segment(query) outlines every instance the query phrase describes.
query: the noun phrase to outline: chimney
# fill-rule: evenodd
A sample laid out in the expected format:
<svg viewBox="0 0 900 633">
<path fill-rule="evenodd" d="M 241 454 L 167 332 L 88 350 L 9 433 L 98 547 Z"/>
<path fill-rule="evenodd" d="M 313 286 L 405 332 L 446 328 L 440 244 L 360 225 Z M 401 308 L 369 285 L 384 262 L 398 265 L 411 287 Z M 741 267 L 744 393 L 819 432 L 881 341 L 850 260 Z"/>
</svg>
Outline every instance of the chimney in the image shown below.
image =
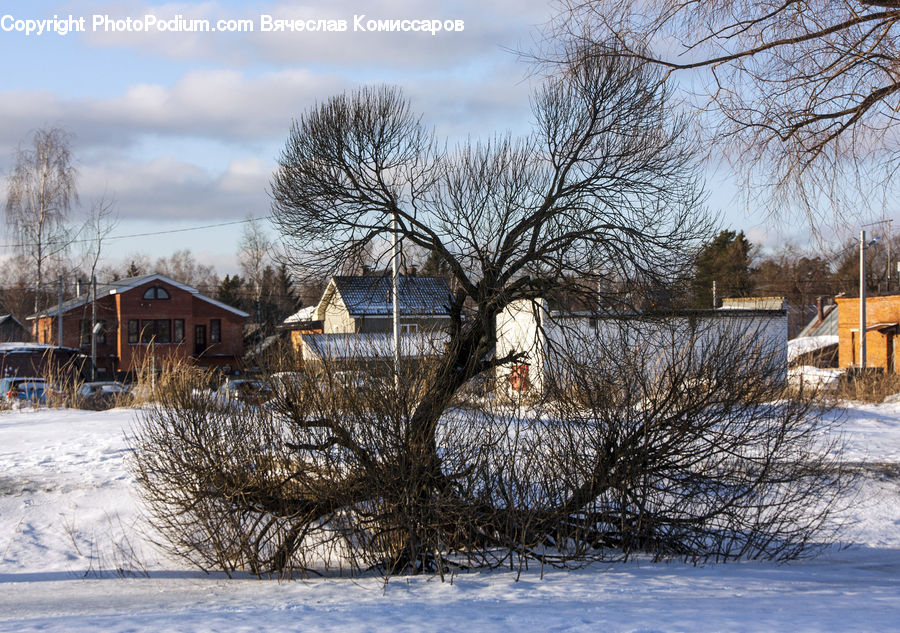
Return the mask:
<svg viewBox="0 0 900 633">
<path fill-rule="evenodd" d="M 824 319 L 824 298 L 820 296 L 821 297 L 817 297 L 816 303 L 817 309 L 817 317 L 816 326 L 822 323 Z"/>
<path fill-rule="evenodd" d="M 406 267 L 406 275 L 408 276 L 415 277 L 417 273 L 417 267 L 413 265 L 411 265 Z"/>
</svg>

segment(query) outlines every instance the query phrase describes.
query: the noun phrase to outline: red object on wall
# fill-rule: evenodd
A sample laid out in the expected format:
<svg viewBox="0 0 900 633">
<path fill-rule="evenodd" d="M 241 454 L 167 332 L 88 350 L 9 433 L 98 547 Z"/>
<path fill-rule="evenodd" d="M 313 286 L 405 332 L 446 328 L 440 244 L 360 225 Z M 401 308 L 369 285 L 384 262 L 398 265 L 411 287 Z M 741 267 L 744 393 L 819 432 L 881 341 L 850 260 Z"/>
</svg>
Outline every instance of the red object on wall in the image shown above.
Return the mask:
<svg viewBox="0 0 900 633">
<path fill-rule="evenodd" d="M 508 378 L 511 388 L 517 391 L 523 391 L 530 388 L 529 371 L 529 365 L 525 364 L 519 364 L 513 366 Z"/>
</svg>

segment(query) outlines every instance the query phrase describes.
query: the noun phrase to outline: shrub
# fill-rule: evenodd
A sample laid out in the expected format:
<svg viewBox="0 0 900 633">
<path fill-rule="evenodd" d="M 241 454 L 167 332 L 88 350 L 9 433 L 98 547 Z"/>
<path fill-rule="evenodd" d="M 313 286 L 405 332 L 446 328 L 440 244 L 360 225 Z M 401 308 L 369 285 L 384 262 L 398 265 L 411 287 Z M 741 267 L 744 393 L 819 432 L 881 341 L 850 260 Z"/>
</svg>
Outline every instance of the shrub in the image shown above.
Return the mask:
<svg viewBox="0 0 900 633">
<path fill-rule="evenodd" d="M 529 405 L 492 404 L 489 398 L 474 398 L 442 412 L 432 432 L 422 434 L 414 421 L 425 403 L 423 385 L 433 385 L 428 364 L 404 367 L 397 383 L 389 373 L 347 382 L 339 365 L 325 362 L 319 375 L 296 374 L 273 385 L 274 399 L 262 406 L 220 402 L 196 396 L 204 373 L 181 368 L 160 379 L 154 401 L 142 409 L 133 436 L 133 466 L 152 524 L 165 536 L 168 549 L 203 568 L 283 577 L 336 565 L 356 573 L 443 573 L 455 568 L 538 565 L 570 566 L 646 553 L 654 558 L 696 561 L 744 558 L 790 559 L 809 553 L 830 536 L 833 503 L 844 487 L 838 441 L 823 441 L 825 424 L 812 394 L 786 399 L 783 357 L 767 353 L 748 332 L 720 332 L 711 338 L 692 325 L 668 337 L 670 344 L 636 354 L 628 336 L 596 345 L 588 363 L 571 358 L 571 371 Z"/>
</svg>

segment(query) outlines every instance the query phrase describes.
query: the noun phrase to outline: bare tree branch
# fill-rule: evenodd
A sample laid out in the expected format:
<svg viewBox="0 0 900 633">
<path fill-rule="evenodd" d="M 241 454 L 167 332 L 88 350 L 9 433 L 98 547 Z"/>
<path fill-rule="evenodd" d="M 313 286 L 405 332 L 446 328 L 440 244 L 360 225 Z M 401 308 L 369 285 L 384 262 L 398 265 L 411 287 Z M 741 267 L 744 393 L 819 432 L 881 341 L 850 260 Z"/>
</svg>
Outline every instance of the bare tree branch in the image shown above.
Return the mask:
<svg viewBox="0 0 900 633">
<path fill-rule="evenodd" d="M 811 221 L 822 220 L 825 208 L 839 216 L 854 205 L 874 204 L 872 192 L 893 193 L 891 177 L 897 167 L 897 113 L 900 106 L 900 40 L 897 35 L 900 7 L 894 0 L 879 2 L 840 0 L 768 0 L 763 2 L 672 0 L 647 4 L 623 0 L 560 0 L 560 17 L 551 28 L 551 35 L 590 55 L 625 54 L 668 70 L 675 84 L 704 114 L 705 142 L 745 170 L 748 187 L 765 189 L 768 209 L 783 220 L 788 206 L 797 203 Z M 542 54 L 545 59 L 560 58 L 559 49 L 552 42 Z M 565 49 L 561 57 L 566 60 L 571 49 Z"/>
</svg>

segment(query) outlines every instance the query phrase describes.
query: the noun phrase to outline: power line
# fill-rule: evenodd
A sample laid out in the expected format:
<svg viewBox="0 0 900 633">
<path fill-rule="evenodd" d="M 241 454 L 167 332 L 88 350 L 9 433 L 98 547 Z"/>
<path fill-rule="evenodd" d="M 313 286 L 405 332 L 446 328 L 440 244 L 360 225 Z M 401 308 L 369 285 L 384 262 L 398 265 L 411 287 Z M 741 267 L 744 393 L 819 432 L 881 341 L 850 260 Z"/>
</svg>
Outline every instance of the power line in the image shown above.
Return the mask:
<svg viewBox="0 0 900 633">
<path fill-rule="evenodd" d="M 207 225 L 166 230 L 131 234 L 115 236 L 105 236 L 99 239 L 105 241 L 127 239 L 167 234 L 171 234 L 243 224 L 262 219 L 254 217 L 235 221 L 225 222 Z M 97 237 L 93 238 L 78 239 L 65 242 L 61 241 L 49 241 L 44 243 L 45 246 L 51 246 L 57 244 L 66 244 L 89 243 L 97 241 Z M 0 248 L 22 248 L 28 246 L 35 246 L 37 243 L 29 243 L 26 242 L 17 244 L 1 244 Z"/>
</svg>

